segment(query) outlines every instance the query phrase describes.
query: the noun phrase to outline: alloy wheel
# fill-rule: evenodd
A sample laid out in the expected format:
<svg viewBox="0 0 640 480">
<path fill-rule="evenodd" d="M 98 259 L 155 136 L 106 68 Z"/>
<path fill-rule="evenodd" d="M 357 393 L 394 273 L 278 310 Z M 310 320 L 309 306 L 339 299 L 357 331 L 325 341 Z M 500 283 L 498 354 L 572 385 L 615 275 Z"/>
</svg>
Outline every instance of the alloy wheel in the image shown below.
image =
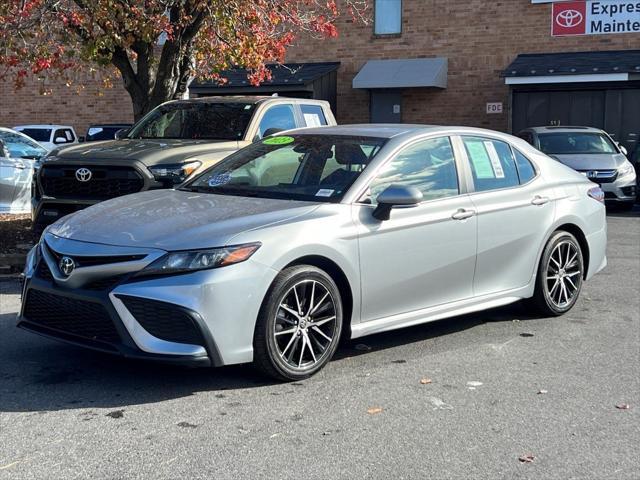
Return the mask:
<svg viewBox="0 0 640 480">
<path fill-rule="evenodd" d="M 580 255 L 577 247 L 573 242 L 566 240 L 558 243 L 554 248 L 549 258 L 546 273 L 546 280 L 545 284 L 548 297 L 555 307 L 559 309 L 563 309 L 569 306 L 574 300 L 580 289 L 582 278 L 582 266 L 580 260 Z"/>
<path fill-rule="evenodd" d="M 278 355 L 290 368 L 300 371 L 311 369 L 324 359 L 336 337 L 337 317 L 335 300 L 328 288 L 319 281 L 311 279 L 307 279 L 299 282 L 292 286 L 281 299 L 276 314 L 273 333 Z"/>
</svg>

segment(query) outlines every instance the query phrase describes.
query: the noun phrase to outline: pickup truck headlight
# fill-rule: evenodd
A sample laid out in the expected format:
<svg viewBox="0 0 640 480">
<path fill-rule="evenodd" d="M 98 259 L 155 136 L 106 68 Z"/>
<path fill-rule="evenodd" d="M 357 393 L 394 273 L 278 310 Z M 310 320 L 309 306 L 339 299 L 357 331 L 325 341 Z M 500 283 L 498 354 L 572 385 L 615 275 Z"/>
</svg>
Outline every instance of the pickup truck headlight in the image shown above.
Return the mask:
<svg viewBox="0 0 640 480">
<path fill-rule="evenodd" d="M 257 251 L 261 245 L 259 242 L 204 250 L 183 251 L 171 252 L 161 257 L 140 271 L 136 276 L 159 275 L 182 273 L 217 268 L 240 263 L 248 259 Z"/>
<path fill-rule="evenodd" d="M 152 166 L 148 167 L 154 177 L 158 181 L 175 183 L 173 184 L 181 183 L 185 180 L 196 170 L 201 166 L 201 162 L 196 160 L 180 164 L 169 164 Z"/>
<path fill-rule="evenodd" d="M 629 161 L 625 161 L 622 166 L 618 169 L 618 172 L 619 176 L 625 176 L 631 174 L 635 170 L 633 166 Z"/>
</svg>

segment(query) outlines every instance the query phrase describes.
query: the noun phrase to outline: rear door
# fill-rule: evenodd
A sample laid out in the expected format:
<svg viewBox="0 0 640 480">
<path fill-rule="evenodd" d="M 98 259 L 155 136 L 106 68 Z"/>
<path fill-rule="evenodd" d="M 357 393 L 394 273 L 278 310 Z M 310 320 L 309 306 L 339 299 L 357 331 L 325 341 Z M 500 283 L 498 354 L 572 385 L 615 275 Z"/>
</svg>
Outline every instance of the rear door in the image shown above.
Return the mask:
<svg viewBox="0 0 640 480">
<path fill-rule="evenodd" d="M 479 136 L 461 136 L 473 183 L 473 192 L 470 197 L 477 212 L 478 238 L 478 247 L 474 283 L 474 296 L 481 296 L 526 286 L 530 281 L 535 270 L 538 251 L 554 218 L 554 205 L 552 192 L 537 174 L 531 161 L 507 143 L 496 139 Z"/>
</svg>

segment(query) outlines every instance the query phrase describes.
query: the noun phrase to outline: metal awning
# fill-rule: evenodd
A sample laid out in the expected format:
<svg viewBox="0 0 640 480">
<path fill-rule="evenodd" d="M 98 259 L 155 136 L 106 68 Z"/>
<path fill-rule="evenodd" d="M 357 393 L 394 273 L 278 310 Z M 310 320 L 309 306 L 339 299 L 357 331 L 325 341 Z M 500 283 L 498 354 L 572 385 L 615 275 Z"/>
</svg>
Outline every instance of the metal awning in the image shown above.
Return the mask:
<svg viewBox="0 0 640 480">
<path fill-rule="evenodd" d="M 399 88 L 432 87 L 446 89 L 447 85 L 448 62 L 447 58 L 420 58 L 416 59 L 405 59 L 371 60 L 366 63 L 354 78 L 352 84 L 354 89 L 376 89 Z"/>
<path fill-rule="evenodd" d="M 595 82 L 628 81 L 640 79 L 640 50 L 627 50 L 621 51 L 611 50 L 613 51 L 572 52 L 544 54 L 520 54 L 502 74 L 507 85 L 566 83 Z"/>
</svg>

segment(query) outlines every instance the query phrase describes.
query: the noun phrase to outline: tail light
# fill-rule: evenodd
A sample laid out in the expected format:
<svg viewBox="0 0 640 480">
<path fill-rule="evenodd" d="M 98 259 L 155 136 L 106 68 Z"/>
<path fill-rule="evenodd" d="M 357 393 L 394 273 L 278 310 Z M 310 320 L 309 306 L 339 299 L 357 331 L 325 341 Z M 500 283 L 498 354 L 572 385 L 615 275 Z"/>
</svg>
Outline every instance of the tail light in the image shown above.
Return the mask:
<svg viewBox="0 0 640 480">
<path fill-rule="evenodd" d="M 605 195 L 604 191 L 598 186 L 599 187 L 594 187 L 589 189 L 587 193 L 589 197 L 593 198 L 594 199 L 599 202 L 604 203 Z"/>
</svg>

